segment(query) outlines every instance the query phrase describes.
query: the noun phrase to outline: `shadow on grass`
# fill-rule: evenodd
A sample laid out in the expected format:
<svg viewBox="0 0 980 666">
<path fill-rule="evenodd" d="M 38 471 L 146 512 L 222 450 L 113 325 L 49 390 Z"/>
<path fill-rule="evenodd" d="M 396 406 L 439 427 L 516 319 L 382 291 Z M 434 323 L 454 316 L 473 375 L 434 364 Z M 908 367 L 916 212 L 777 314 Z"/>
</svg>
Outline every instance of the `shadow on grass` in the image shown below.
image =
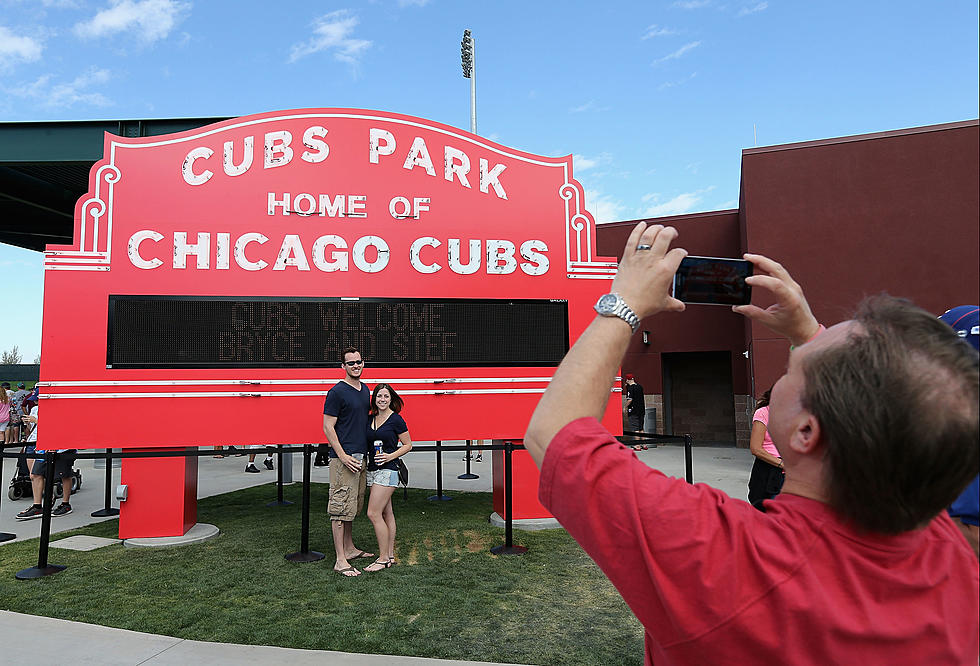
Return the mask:
<svg viewBox="0 0 980 666">
<path fill-rule="evenodd" d="M 452 493 L 453 502 L 427 502 L 428 490 L 410 490 L 406 501 L 399 489 L 393 498 L 397 524 L 396 567 L 348 579 L 333 572 L 332 542 L 325 511 L 327 484 L 313 484 L 310 545 L 328 556 L 317 563 L 293 564 L 283 556 L 300 549 L 300 487 L 285 488 L 291 507 L 266 507 L 275 487 L 266 485 L 199 500 L 198 521 L 218 525 L 221 535 L 205 543 L 168 549 L 131 549 L 118 545 L 87 552 L 51 549 L 49 561 L 69 567 L 59 574 L 35 581 L 16 581 L 14 573 L 37 562 L 37 539 L 0 546 L 0 607 L 6 610 L 68 619 L 195 640 L 354 652 L 535 664 L 639 664 L 643 657 L 642 628 L 602 573 L 563 529 L 515 533 L 515 542 L 530 549 L 524 556 L 493 556 L 488 549 L 503 542 L 503 529 L 488 524 L 493 502 L 488 493 Z M 369 521 L 362 515 L 353 523 L 356 546 L 375 553 L 376 541 Z M 55 540 L 76 534 L 116 537 L 118 525 L 112 520 L 58 535 Z M 358 559 L 359 569 L 370 562 Z"/>
</svg>

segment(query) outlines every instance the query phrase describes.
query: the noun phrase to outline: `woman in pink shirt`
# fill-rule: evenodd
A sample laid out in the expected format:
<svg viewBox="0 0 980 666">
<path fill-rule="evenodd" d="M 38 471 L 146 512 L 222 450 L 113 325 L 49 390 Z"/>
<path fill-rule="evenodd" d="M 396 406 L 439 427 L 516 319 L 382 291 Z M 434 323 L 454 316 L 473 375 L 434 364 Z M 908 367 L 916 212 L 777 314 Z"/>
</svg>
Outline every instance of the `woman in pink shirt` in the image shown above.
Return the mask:
<svg viewBox="0 0 980 666">
<path fill-rule="evenodd" d="M 764 393 L 757 403 L 757 408 L 753 418 L 753 423 L 750 438 L 750 451 L 755 457 L 748 485 L 748 501 L 757 508 L 763 511 L 762 500 L 774 498 L 780 491 L 784 482 L 783 462 L 768 432 L 770 389 Z"/>
</svg>

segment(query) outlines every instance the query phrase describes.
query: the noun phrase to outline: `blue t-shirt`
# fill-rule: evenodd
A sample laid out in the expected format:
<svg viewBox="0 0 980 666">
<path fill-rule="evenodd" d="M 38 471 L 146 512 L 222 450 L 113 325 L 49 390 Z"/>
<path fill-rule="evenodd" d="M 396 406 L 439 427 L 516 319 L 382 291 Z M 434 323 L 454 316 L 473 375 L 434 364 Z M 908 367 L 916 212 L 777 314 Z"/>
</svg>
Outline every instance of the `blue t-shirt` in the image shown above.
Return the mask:
<svg viewBox="0 0 980 666">
<path fill-rule="evenodd" d="M 369 417 L 366 431 L 368 444 L 370 448 L 368 470 L 386 469 L 397 470 L 397 461 L 392 461 L 380 466 L 375 463 L 373 441 L 382 440 L 382 450 L 386 453 L 392 453 L 401 447 L 397 437 L 408 430 L 407 425 L 403 418 L 398 413 L 393 413 L 375 430 L 373 426 L 373 418 Z"/>
<path fill-rule="evenodd" d="M 369 447 L 366 437 L 366 432 L 370 399 L 370 390 L 362 381 L 360 391 L 342 381 L 330 389 L 325 399 L 323 414 L 337 417 L 335 427 L 341 447 L 348 455 L 358 454 L 367 454 Z M 330 446 L 328 456 L 332 458 L 338 456 Z"/>
</svg>

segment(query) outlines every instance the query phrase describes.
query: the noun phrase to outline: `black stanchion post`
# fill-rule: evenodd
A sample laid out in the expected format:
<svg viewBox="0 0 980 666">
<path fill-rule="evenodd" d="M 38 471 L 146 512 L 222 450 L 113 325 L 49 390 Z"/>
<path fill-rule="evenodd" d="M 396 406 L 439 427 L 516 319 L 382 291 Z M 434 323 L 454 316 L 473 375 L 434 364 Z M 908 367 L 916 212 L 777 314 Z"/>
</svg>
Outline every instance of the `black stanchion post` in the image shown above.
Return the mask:
<svg viewBox="0 0 980 666">
<path fill-rule="evenodd" d="M 303 452 L 303 479 L 302 502 L 301 545 L 301 551 L 288 554 L 284 558 L 293 562 L 310 562 L 322 560 L 325 556 L 323 553 L 309 550 L 310 487 L 312 447 L 306 443 Z"/>
<path fill-rule="evenodd" d="M 692 438 L 690 434 L 685 434 L 684 437 L 685 457 L 686 479 L 688 483 L 693 484 L 693 471 L 692 448 Z"/>
<path fill-rule="evenodd" d="M 452 498 L 443 494 L 442 481 L 442 441 L 437 439 L 436 444 L 437 494 L 426 498 L 430 501 L 447 501 L 452 500 Z"/>
<path fill-rule="evenodd" d="M 106 517 L 119 515 L 121 510 L 111 507 L 112 485 L 112 448 L 105 449 L 105 486 L 104 507 L 91 513 L 91 517 Z"/>
<path fill-rule="evenodd" d="M 38 562 L 37 566 L 21 570 L 15 574 L 15 578 L 19 580 L 34 579 L 54 574 L 68 568 L 64 565 L 52 565 L 48 563 L 48 549 L 50 534 L 51 515 L 53 500 L 53 490 L 55 467 L 58 456 L 57 451 L 47 451 L 45 455 L 45 484 L 43 494 L 43 506 Z"/>
<path fill-rule="evenodd" d="M 276 445 L 277 451 L 277 500 L 272 502 L 267 503 L 267 506 L 284 506 L 291 505 L 294 503 L 283 498 L 283 473 L 282 469 L 283 459 L 283 449 L 282 445 Z"/>
<path fill-rule="evenodd" d="M 513 446 L 511 441 L 505 441 L 505 545 L 491 548 L 491 553 L 498 555 L 504 554 L 511 555 L 520 555 L 526 553 L 528 549 L 526 547 L 513 545 L 513 514 L 512 503 L 513 497 L 512 492 L 513 488 L 512 469 L 512 456 Z"/>
<path fill-rule="evenodd" d="M 12 533 L 4 532 L 0 532 L 0 543 L 8 541 L 16 538 L 16 534 Z M 6 447 L 2 444 L 0 444 L 0 480 L 4 479 L 3 478 L 3 456 L 5 453 L 5 449 Z M 17 463 L 15 462 L 15 468 Z"/>
<path fill-rule="evenodd" d="M 478 475 L 471 473 L 471 440 L 466 440 L 465 463 L 466 472 L 460 475 L 456 478 L 463 480 L 478 479 Z"/>
</svg>

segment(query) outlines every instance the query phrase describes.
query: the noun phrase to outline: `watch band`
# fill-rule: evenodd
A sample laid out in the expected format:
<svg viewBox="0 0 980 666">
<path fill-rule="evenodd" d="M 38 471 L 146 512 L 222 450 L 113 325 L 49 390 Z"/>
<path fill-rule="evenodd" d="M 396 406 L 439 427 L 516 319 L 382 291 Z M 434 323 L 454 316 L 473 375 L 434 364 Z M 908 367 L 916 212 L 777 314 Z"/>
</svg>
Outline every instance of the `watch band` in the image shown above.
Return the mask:
<svg viewBox="0 0 980 666">
<path fill-rule="evenodd" d="M 595 310 L 602 316 L 610 317 L 614 316 L 619 318 L 626 322 L 631 328 L 634 334 L 640 327 L 640 320 L 634 312 L 618 293 L 613 292 L 608 294 L 603 295 L 595 305 Z M 612 296 L 615 300 L 615 304 L 610 304 L 608 297 Z"/>
</svg>

